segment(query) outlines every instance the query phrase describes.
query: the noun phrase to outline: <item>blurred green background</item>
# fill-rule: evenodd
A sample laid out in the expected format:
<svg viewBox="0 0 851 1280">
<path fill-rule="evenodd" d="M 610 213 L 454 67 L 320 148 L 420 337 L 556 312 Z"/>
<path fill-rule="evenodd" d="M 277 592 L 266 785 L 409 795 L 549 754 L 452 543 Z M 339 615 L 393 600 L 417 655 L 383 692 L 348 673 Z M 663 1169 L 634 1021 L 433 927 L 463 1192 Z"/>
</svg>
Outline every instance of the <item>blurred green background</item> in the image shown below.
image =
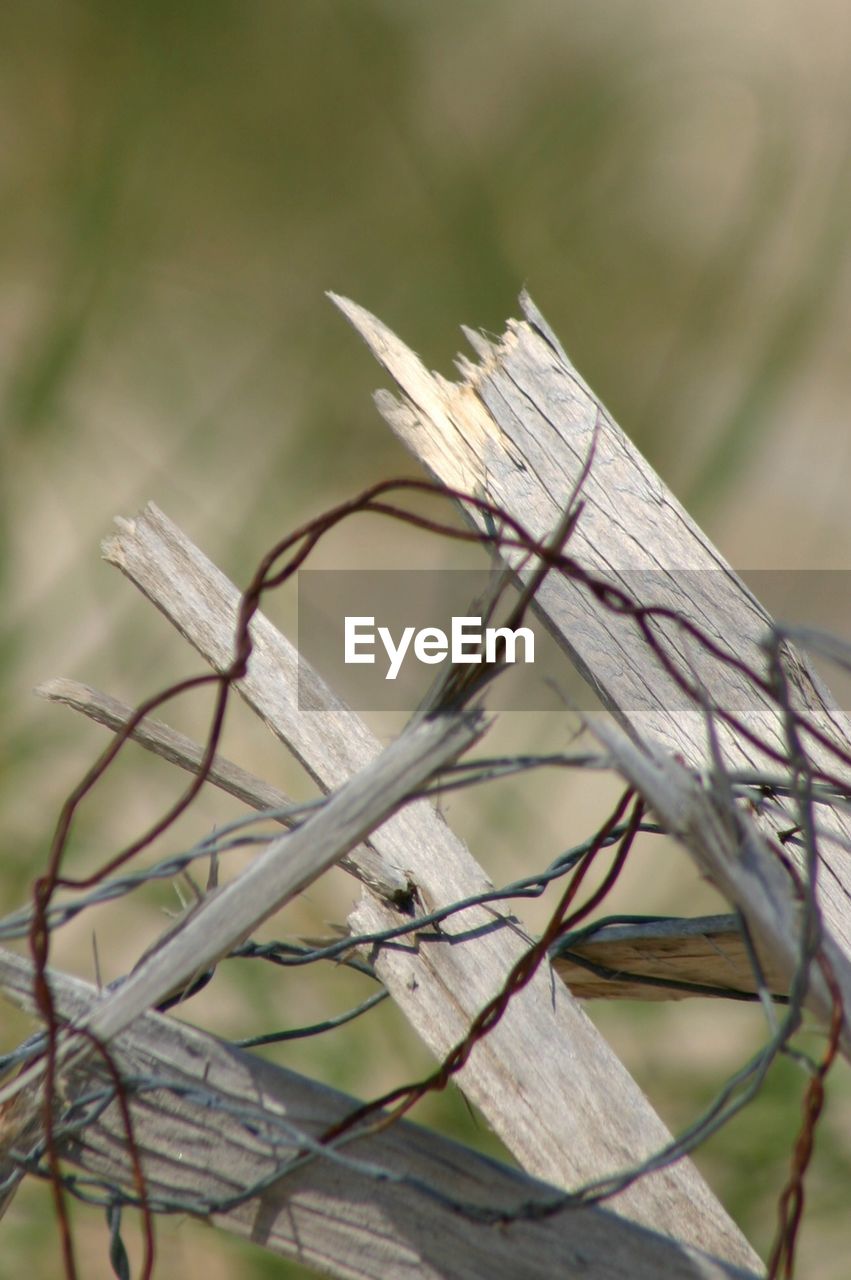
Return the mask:
<svg viewBox="0 0 851 1280">
<path fill-rule="evenodd" d="M 0 490 L 3 904 L 19 905 L 44 859 L 55 811 L 104 740 L 99 730 L 31 697 L 31 686 L 52 675 L 74 675 L 133 702 L 198 664 L 164 623 L 98 556 L 112 519 L 153 498 L 240 584 L 267 546 L 301 520 L 377 479 L 415 470 L 369 403 L 381 373 L 323 295 L 330 288 L 368 306 L 444 374 L 461 345 L 460 323 L 500 333 L 525 284 L 586 378 L 737 567 L 851 567 L 849 387 L 851 383 L 851 13 L 844 4 L 787 0 L 483 2 L 340 0 L 117 4 L 34 0 L 0 8 Z M 665 1009 L 592 1011 L 670 1122 L 683 1124 L 762 1031 L 752 1011 L 689 1003 Z M 763 1098 L 702 1157 L 707 1175 L 758 1247 L 766 1247 L 798 1117 L 803 1077 L 789 1068 L 774 1073 Z M 578 816 L 569 781 L 559 780 L 559 802 L 506 790 L 450 810 L 495 879 L 528 871 L 529 823 L 541 845 L 537 867 L 586 834 L 609 796 L 602 783 Z M 313 1019 L 360 996 L 358 981 L 298 971 L 297 981 L 228 971 L 186 1015 L 230 1037 Z M 367 1097 L 426 1068 L 428 1059 L 390 1010 L 323 1041 L 277 1051 L 278 1059 Z M 851 1173 L 851 1090 L 840 1068 L 817 1152 L 799 1274 L 833 1280 L 847 1274 L 842 1206 Z M 94 866 L 154 818 L 177 786 L 167 771 L 134 754 L 80 815 L 70 853 L 75 867 Z M 93 927 L 105 980 L 127 969 L 162 926 L 163 890 L 70 929 L 57 941 L 56 960 L 91 979 Z M 306 1274 L 182 1219 L 161 1226 L 161 1273 L 221 1277 Z M 47 1192 L 25 1187 L 4 1224 L 8 1273 L 59 1274 Z M 675 850 L 660 856 L 666 874 L 629 880 L 622 908 L 653 911 L 714 909 L 716 902 Z M 225 748 L 243 763 L 302 796 L 311 790 L 259 727 L 234 713 Z M 336 872 L 276 934 L 343 921 L 354 886 Z M 456 1098 L 427 1104 L 420 1118 L 485 1146 L 489 1139 Z M 109 1276 L 101 1218 L 76 1214 L 87 1276 Z M 164 844 L 175 849 L 239 810 L 212 796 Z M 331 543 L 324 564 L 382 554 L 384 533 L 359 529 Z M 447 550 L 406 536 L 400 542 L 420 564 L 446 564 Z M 181 727 L 202 732 L 203 707 L 170 714 Z M 525 743 L 567 731 L 522 723 Z M 293 602 L 281 601 L 272 614 L 289 623 Z"/>
</svg>

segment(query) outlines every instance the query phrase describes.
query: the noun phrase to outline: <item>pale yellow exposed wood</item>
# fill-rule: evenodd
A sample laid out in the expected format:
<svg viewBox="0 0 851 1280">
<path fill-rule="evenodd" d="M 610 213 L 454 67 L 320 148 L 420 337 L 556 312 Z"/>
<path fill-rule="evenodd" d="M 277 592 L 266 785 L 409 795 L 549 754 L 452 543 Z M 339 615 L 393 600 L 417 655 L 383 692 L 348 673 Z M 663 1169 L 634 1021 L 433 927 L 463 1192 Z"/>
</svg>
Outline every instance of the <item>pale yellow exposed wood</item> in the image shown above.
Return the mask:
<svg viewBox="0 0 851 1280">
<path fill-rule="evenodd" d="M 429 395 L 427 371 L 388 327 L 354 302 L 333 298 L 399 387 L 399 396 L 379 392 L 377 404 L 393 429 L 433 477 L 454 488 L 471 471 L 477 478 L 476 489 L 520 522 L 538 540 L 553 530 L 593 448 L 593 461 L 582 488 L 583 510 L 568 550 L 584 569 L 618 586 L 639 603 L 666 605 L 693 622 L 715 643 L 762 672 L 770 617 L 582 380 L 530 299 L 523 295 L 524 321 L 511 321 L 499 340 L 476 339 L 477 364 L 462 357 L 458 385 L 434 375 L 434 391 Z M 600 722 L 600 732 L 627 777 L 636 784 L 728 900 L 742 911 L 763 951 L 788 985 L 801 947 L 797 890 L 763 840 L 796 825 L 788 801 L 773 799 L 756 815 L 740 814 L 747 841 L 723 814 L 726 798 L 701 783 L 712 764 L 704 709 L 682 691 L 641 641 L 633 620 L 603 607 L 580 585 L 552 573 L 537 594 L 535 607 L 624 732 Z M 844 998 L 846 1053 L 851 1053 L 851 827 L 847 812 L 820 808 L 819 900 L 825 928 L 825 950 Z M 785 753 L 784 723 L 776 705 L 738 672 L 719 663 L 670 624 L 660 626 L 667 654 L 685 678 L 700 680 L 708 699 L 732 711 L 764 743 Z M 851 742 L 848 722 L 801 656 L 789 653 L 789 677 L 795 704 L 842 748 Z M 768 755 L 718 720 L 717 746 L 730 769 L 778 768 Z M 829 1015 L 830 1000 L 817 964 L 811 969 L 807 1004 L 821 1019 Z M 493 423 L 465 438 L 471 393 Z M 841 775 L 844 768 L 829 751 L 807 740 L 814 763 Z M 484 532 L 484 521 L 469 504 L 461 504 L 468 519 Z M 785 851 L 802 865 L 801 851 L 792 844 Z"/>
<path fill-rule="evenodd" d="M 335 299 L 401 388 L 401 400 L 380 392 L 378 405 L 392 426 L 434 477 L 455 488 L 492 499 L 541 540 L 552 533 L 594 442 L 595 458 L 583 489 L 584 509 L 569 549 L 585 567 L 631 591 L 636 570 L 654 570 L 654 601 L 679 609 L 715 640 L 755 665 L 770 619 L 578 376 L 532 302 L 496 343 L 476 336 L 477 363 L 460 360 L 460 385 L 434 374 L 385 326 L 354 303 Z M 414 887 L 417 908 L 435 909 L 490 888 L 485 873 L 428 803 L 414 803 L 373 830 L 441 759 L 449 759 L 476 735 L 477 725 L 449 719 L 441 728 L 421 721 L 385 753 L 362 721 L 303 666 L 298 685 L 296 650 L 260 615 L 253 621 L 254 655 L 239 692 L 295 754 L 332 801 L 275 849 L 294 864 L 283 873 L 266 854 L 231 890 L 212 896 L 127 982 L 86 1014 L 104 1037 L 129 1036 L 136 1050 L 158 1060 L 161 1019 L 147 1014 L 127 1032 L 128 1021 L 206 959 L 213 957 L 345 851 L 368 888 L 350 917 L 353 931 L 370 931 L 401 923 L 398 886 Z M 705 719 L 636 640 L 634 625 L 597 605 L 579 588 L 550 575 L 536 605 L 621 728 L 604 719 L 594 727 L 620 769 L 750 925 L 770 990 L 783 992 L 798 957 L 799 912 L 793 889 L 764 838 L 792 824 L 788 803 L 772 799 L 758 814 L 737 810 L 735 823 L 710 768 Z M 563 985 L 543 970 L 513 1000 L 496 1028 L 477 1046 L 458 1080 L 526 1170 L 561 1188 L 631 1166 L 667 1142 L 669 1135 L 639 1090 Z M 557 1261 L 578 1267 L 578 1254 L 600 1277 L 732 1275 L 732 1264 L 758 1269 L 758 1258 L 688 1160 L 640 1181 L 614 1201 L 603 1249 L 598 1216 L 581 1219 L 587 1250 L 573 1235 Z M 529 944 L 515 924 L 497 911 L 476 907 L 411 944 L 380 948 L 373 957 L 377 973 L 409 1020 L 440 1059 L 455 1045 Z M 123 520 L 104 551 L 216 669 L 227 669 L 240 593 L 164 515 L 151 505 L 134 520 Z M 612 933 L 581 945 L 585 959 L 628 973 L 754 990 L 741 937 L 731 924 L 679 923 Z M 491 1252 L 455 1245 L 450 1225 L 418 1217 L 421 1206 L 376 1197 L 391 1216 L 394 1252 L 382 1275 L 496 1273 Z M 845 814 L 820 805 L 824 949 L 851 1009 L 849 825 Z M 671 658 L 769 743 L 783 747 L 783 725 L 771 703 L 739 676 L 714 664 L 669 627 L 664 633 Z M 333 1274 L 375 1275 L 388 1220 L 353 1216 L 345 1197 L 340 1212 L 307 1196 L 307 1211 L 333 1241 Z M 797 702 L 840 742 L 849 740 L 846 723 L 802 661 L 793 660 L 791 677 Z M 292 1249 L 288 1215 L 303 1190 L 297 1177 L 261 1205 L 270 1223 L 268 1246 Z M 653 989 L 632 980 L 593 979 L 563 959 L 555 964 L 578 993 L 647 995 Z M 754 770 L 766 756 L 721 724 L 717 740 L 727 766 Z M 260 794 L 264 784 L 219 761 L 216 783 Z M 152 1145 L 165 1141 L 154 1176 L 171 1173 L 172 1156 L 156 1106 L 149 1118 Z M 423 1237 L 443 1231 L 458 1260 L 434 1264 Z M 120 1166 L 119 1143 L 108 1138 L 80 1159 Z M 829 1012 L 825 986 L 814 967 L 807 1000 L 818 1015 Z M 528 1266 L 504 1273 L 536 1275 L 543 1232 L 529 1237 Z M 415 1130 L 394 1130 L 408 1164 L 420 1156 Z M 637 1222 L 677 1241 L 671 1247 L 637 1230 Z M 19 1101 L 20 1083 L 0 1092 L 0 1104 Z M 256 1218 L 237 1212 L 227 1225 L 240 1230 Z M 179 763 L 192 769 L 192 744 L 182 743 Z M 295 1223 L 303 1242 L 311 1234 L 306 1220 Z M 463 503 L 468 520 L 481 527 L 475 508 Z M 269 1083 L 271 1111 L 283 1104 Z M 366 1261 L 353 1262 L 361 1238 Z M 428 1158 L 449 1159 L 437 1144 Z M 352 848 L 369 831 L 369 846 Z"/>
</svg>

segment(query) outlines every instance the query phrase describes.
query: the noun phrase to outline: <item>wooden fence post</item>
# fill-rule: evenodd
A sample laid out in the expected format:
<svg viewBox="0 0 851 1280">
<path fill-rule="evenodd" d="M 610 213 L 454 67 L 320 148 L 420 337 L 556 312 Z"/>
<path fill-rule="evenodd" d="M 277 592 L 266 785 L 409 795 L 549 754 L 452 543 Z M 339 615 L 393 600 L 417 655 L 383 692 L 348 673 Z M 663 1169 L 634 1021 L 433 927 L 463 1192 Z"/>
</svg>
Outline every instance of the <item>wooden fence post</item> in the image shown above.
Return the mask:
<svg viewBox="0 0 851 1280">
<path fill-rule="evenodd" d="M 116 1104 L 65 1132 L 84 1089 L 105 1088 L 103 1071 L 72 1030 L 83 1026 L 108 1044 L 127 1084 L 153 1206 L 211 1212 L 215 1223 L 341 1276 L 541 1276 L 580 1270 L 601 1280 L 756 1276 L 760 1260 L 687 1158 L 647 1173 L 601 1208 L 565 1208 L 564 1190 L 637 1165 L 672 1140 L 645 1097 L 566 987 L 544 964 L 474 1047 L 457 1080 L 523 1166 L 518 1174 L 407 1124 L 320 1151 L 316 1139 L 354 1103 L 147 1010 L 229 949 L 331 864 L 341 861 L 365 886 L 349 922 L 355 934 L 378 932 L 410 919 L 405 893 L 431 912 L 490 890 L 488 875 L 428 802 L 409 797 L 486 731 L 481 713 L 453 712 L 413 722 L 387 750 L 319 677 L 297 671 L 297 650 L 260 614 L 252 620 L 253 654 L 239 693 L 309 771 L 329 800 L 166 936 L 120 987 L 102 997 L 64 974 L 50 979 L 63 1029 L 58 1060 L 65 1107 L 58 1116 L 64 1156 L 111 1186 L 133 1186 Z M 593 725 L 612 760 L 748 923 L 771 991 L 789 986 L 800 960 L 807 848 L 798 852 L 799 880 L 775 858 L 772 843 L 794 810 L 780 791 L 753 813 L 742 812 L 723 787 L 724 769 L 760 769 L 789 751 L 788 723 L 769 692 L 685 637 L 674 612 L 753 667 L 762 658 L 769 618 L 582 382 L 530 299 L 523 298 L 524 315 L 496 344 L 470 333 L 480 363 L 462 360 L 460 384 L 433 374 L 380 322 L 350 301 L 334 299 L 394 379 L 402 398 L 378 393 L 382 415 L 440 483 L 490 500 L 542 541 L 556 525 L 581 475 L 583 506 L 569 549 L 588 575 L 602 575 L 634 597 L 635 576 L 647 572 L 670 615 L 658 623 L 667 664 L 637 635 L 634 615 L 609 608 L 580 582 L 551 573 L 534 604 L 615 718 Z M 374 969 L 418 1034 L 442 1061 L 529 949 L 508 912 L 470 906 L 445 920 L 430 946 L 376 947 Z M 107 541 L 104 552 L 218 672 L 228 669 L 241 594 L 164 514 L 151 504 Z M 708 979 L 699 956 L 717 955 L 747 983 L 747 948 L 736 915 L 588 941 L 555 961 L 556 970 L 587 996 L 605 990 L 608 978 L 586 973 L 630 949 L 633 995 L 648 976 Z M 851 876 L 847 864 L 849 821 L 839 806 L 821 805 L 818 832 L 820 935 L 809 940 L 806 1004 L 825 1021 L 842 1001 L 846 1053 L 851 1005 Z M 0 1089 L 3 1165 L 10 1194 L 24 1156 L 39 1146 L 39 1061 Z M 812 744 L 814 766 L 847 779 L 842 717 L 799 658 L 787 656 L 797 705 L 823 736 Z M 120 729 L 129 710 L 69 682 L 54 682 L 42 691 Z M 134 736 L 187 769 L 198 768 L 199 749 L 164 726 L 148 723 Z M 255 805 L 281 800 L 267 785 L 221 760 L 211 779 Z M 29 1008 L 32 971 L 26 962 L 0 951 L 0 986 Z M 299 713 L 298 676 L 311 681 L 312 715 Z M 26 931 L 26 916 L 8 922 L 0 937 Z M 468 502 L 463 513 L 480 530 L 487 526 Z M 541 1204 L 562 1209 L 538 1220 Z"/>
</svg>

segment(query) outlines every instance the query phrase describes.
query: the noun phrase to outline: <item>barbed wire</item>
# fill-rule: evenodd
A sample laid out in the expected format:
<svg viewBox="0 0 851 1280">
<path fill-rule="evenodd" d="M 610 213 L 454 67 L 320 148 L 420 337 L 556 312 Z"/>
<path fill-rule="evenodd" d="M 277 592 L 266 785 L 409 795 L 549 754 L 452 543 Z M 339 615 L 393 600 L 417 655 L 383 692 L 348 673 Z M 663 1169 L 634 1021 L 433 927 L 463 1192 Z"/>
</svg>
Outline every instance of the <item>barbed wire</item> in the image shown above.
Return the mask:
<svg viewBox="0 0 851 1280">
<path fill-rule="evenodd" d="M 0 1061 L 0 1071 L 40 1056 L 44 1062 L 43 1138 L 33 1152 L 19 1156 L 20 1168 L 52 1185 L 66 1277 L 77 1275 L 65 1193 L 106 1208 L 112 1271 L 123 1279 L 130 1269 L 121 1235 L 121 1208 L 132 1206 L 142 1213 L 146 1243 L 141 1275 L 148 1280 L 155 1266 L 152 1215 L 159 1212 L 223 1212 L 238 1199 L 193 1205 L 186 1199 L 149 1197 L 133 1134 L 132 1101 L 151 1090 L 179 1090 L 175 1080 L 118 1075 L 107 1046 L 96 1046 L 109 1082 L 74 1104 L 72 1118 L 56 1118 L 57 1048 L 61 1025 L 46 975 L 52 936 L 82 912 L 184 873 L 196 862 L 270 842 L 257 825 L 270 820 L 296 826 L 325 802 L 321 799 L 240 819 L 206 836 L 190 849 L 136 870 L 115 874 L 169 828 L 193 801 L 206 779 L 220 739 L 232 687 L 246 672 L 252 646 L 250 624 L 263 596 L 289 580 L 326 533 L 351 515 L 367 513 L 402 521 L 439 536 L 479 543 L 503 555 L 514 552 L 538 563 L 510 617 L 516 625 L 547 573 L 559 573 L 584 589 L 603 609 L 632 618 L 641 641 L 692 704 L 703 708 L 713 749 L 713 781 L 728 788 L 727 815 L 744 843 L 751 837 L 739 814 L 738 804 L 791 806 L 794 824 L 771 841 L 771 848 L 794 880 L 803 907 L 797 971 L 786 998 L 768 992 L 746 930 L 744 934 L 754 965 L 757 994 L 629 974 L 656 986 L 762 1001 L 769 1029 L 765 1045 L 729 1078 L 709 1107 L 668 1145 L 631 1168 L 552 1197 L 493 1212 L 498 1222 L 545 1216 L 581 1204 L 599 1203 L 694 1150 L 756 1097 L 774 1060 L 782 1053 L 801 1054 L 790 1044 L 801 1023 L 811 962 L 818 964 L 831 995 L 833 1012 L 822 1057 L 807 1064 L 809 1076 L 789 1179 L 779 1199 L 777 1234 L 769 1262 L 770 1277 L 791 1277 L 804 1200 L 804 1182 L 824 1101 L 824 1081 L 837 1055 L 842 1025 L 841 996 L 822 947 L 817 890 L 818 844 L 824 830 L 816 819 L 816 806 L 848 807 L 851 791 L 843 779 L 811 758 L 806 742 L 815 743 L 840 766 L 851 765 L 851 753 L 794 706 L 786 664 L 786 643 L 792 638 L 841 663 L 848 657 L 842 643 L 805 629 L 774 629 L 765 641 L 767 668 L 763 674 L 675 609 L 636 601 L 623 588 L 588 571 L 564 550 L 582 512 L 581 483 L 575 488 L 555 541 L 536 540 L 511 515 L 482 498 L 417 479 L 381 482 L 296 530 L 265 555 L 241 598 L 232 661 L 227 670 L 183 680 L 140 704 L 69 796 L 60 813 L 46 869 L 35 883 L 31 907 L 0 922 L 0 938 L 28 936 L 35 969 L 35 997 L 45 1030 Z M 606 924 L 635 917 L 609 916 L 578 927 L 607 897 L 625 866 L 638 833 L 665 835 L 664 826 L 646 819 L 641 798 L 628 789 L 596 835 L 563 853 L 545 870 L 430 912 L 415 913 L 395 927 L 315 944 L 245 941 L 228 958 L 259 960 L 290 968 L 329 959 L 374 978 L 373 967 L 355 954 L 425 932 L 473 906 L 489 907 L 539 895 L 565 876 L 568 880 L 540 938 L 530 942 L 498 992 L 435 1071 L 357 1108 L 317 1138 L 288 1133 L 298 1152 L 265 1179 L 239 1191 L 239 1200 L 253 1199 L 273 1181 L 312 1159 L 345 1159 L 343 1145 L 393 1124 L 427 1094 L 445 1089 L 549 956 L 558 953 L 605 974 L 574 949 Z M 76 812 L 143 719 L 171 699 L 209 686 L 214 691 L 214 705 L 198 771 L 180 796 L 151 827 L 86 878 L 64 874 L 64 857 Z M 728 708 L 709 701 L 697 676 L 688 677 L 667 652 L 672 635 L 694 642 L 714 662 L 731 670 L 778 708 L 784 735 L 780 746 L 766 742 Z M 135 1190 L 62 1170 L 62 1144 L 95 1122 L 117 1102 L 131 1155 Z M 550 767 L 604 769 L 609 757 L 588 751 L 480 758 L 454 765 L 419 794 L 432 797 Z M 430 494 L 464 503 L 485 519 L 485 532 L 464 530 L 385 500 L 388 494 Z M 300 1028 L 264 1033 L 235 1043 L 248 1047 L 322 1033 L 362 1015 L 387 996 L 382 988 L 352 1009 Z M 725 769 L 717 739 L 719 723 L 781 768 L 779 773 Z M 485 669 L 460 671 L 440 690 L 444 703 L 476 697 L 501 668 L 499 661 Z M 574 904 L 589 868 L 606 848 L 615 852 L 601 883 L 580 907 Z M 409 1185 L 461 1213 L 480 1217 L 488 1210 L 468 1205 L 412 1178 Z M 356 1168 L 383 1179 L 409 1179 L 359 1159 Z M 226 1104 L 211 1090 L 186 1090 L 213 1110 Z M 797 869 L 783 851 L 791 842 L 803 849 L 803 866 Z M 71 901 L 54 901 L 59 889 L 80 895 Z"/>
</svg>

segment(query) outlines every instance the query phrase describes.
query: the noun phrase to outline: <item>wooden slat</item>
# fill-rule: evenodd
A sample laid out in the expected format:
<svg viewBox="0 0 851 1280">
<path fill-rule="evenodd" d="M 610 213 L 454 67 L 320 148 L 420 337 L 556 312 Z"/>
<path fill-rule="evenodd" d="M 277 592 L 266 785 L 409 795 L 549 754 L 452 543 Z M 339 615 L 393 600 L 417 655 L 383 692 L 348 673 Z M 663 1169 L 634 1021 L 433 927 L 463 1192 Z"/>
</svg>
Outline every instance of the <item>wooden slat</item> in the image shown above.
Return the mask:
<svg viewBox="0 0 851 1280">
<path fill-rule="evenodd" d="M 561 983 L 553 984 L 545 965 L 513 1000 L 502 1019 L 478 1045 L 457 1079 L 528 1173 L 565 1187 L 632 1166 L 668 1143 L 670 1135 L 634 1081 Z M 511 968 L 527 950 L 525 940 L 494 911 L 476 908 L 452 917 L 427 944 L 381 948 L 374 961 L 380 979 L 436 1056 L 443 1058 L 465 1034 L 475 1015 L 501 988 Z M 262 615 L 252 621 L 254 648 L 248 673 L 238 690 L 326 788 L 337 786 L 376 757 L 381 746 L 363 723 L 299 661 L 295 650 Z M 240 593 L 164 515 L 151 505 L 133 521 L 120 521 L 119 532 L 105 547 L 105 554 L 144 592 L 216 669 L 224 669 L 229 662 Z M 617 1198 L 618 1213 L 741 1265 L 756 1267 L 756 1255 L 689 1160 L 641 1180 Z M 420 802 L 399 813 L 371 836 L 372 848 L 413 880 L 419 904 L 430 910 L 488 890 L 491 882 L 429 803 Z M 352 927 L 360 933 L 403 923 L 405 918 L 391 903 L 367 891 L 352 916 Z"/>
<path fill-rule="evenodd" d="M 39 685 L 34 691 L 37 695 L 75 710 L 114 731 L 121 730 L 133 715 L 133 709 L 118 699 L 80 682 L 64 678 L 54 678 Z M 294 803 L 283 791 L 220 755 L 215 755 L 207 775 L 208 782 L 258 811 L 284 811 Z M 204 754 L 201 745 L 155 717 L 146 717 L 131 732 L 132 739 L 147 750 L 193 774 L 198 774 Z M 404 899 L 408 894 L 407 878 L 403 874 L 373 852 L 367 843 L 340 859 L 340 866 L 358 879 L 377 888 L 387 897 L 396 893 Z M 287 817 L 275 819 L 287 826 L 292 825 Z"/>
<path fill-rule="evenodd" d="M 372 314 L 346 299 L 333 298 L 402 393 L 377 392 L 378 407 L 395 432 L 432 475 L 446 485 L 487 498 L 518 520 L 538 540 L 556 528 L 593 447 L 593 461 L 582 488 L 583 509 L 568 550 L 584 569 L 618 586 L 639 603 L 667 605 L 697 625 L 713 642 L 764 672 L 763 642 L 772 623 L 769 616 L 582 380 L 530 298 L 522 297 L 525 321 L 510 321 L 506 333 L 495 342 L 468 332 L 480 362 L 459 358 L 461 381 L 456 384 L 426 370 L 417 356 Z M 759 813 L 731 829 L 726 797 L 702 782 L 710 765 L 704 709 L 686 697 L 641 639 L 633 621 L 600 605 L 579 584 L 552 573 L 537 594 L 535 608 L 625 733 L 601 723 L 607 747 L 728 900 L 742 912 L 761 948 L 789 984 L 800 952 L 799 904 L 795 887 L 759 834 L 772 837 L 796 824 L 784 799 L 766 800 Z M 851 827 L 847 813 L 820 809 L 819 903 L 824 927 L 824 948 L 844 1000 L 846 1053 L 851 1054 Z M 710 701 L 732 711 L 762 742 L 786 754 L 784 723 L 777 706 L 760 690 L 668 626 L 661 627 L 666 652 L 686 679 L 699 679 Z M 851 741 L 849 724 L 803 659 L 790 653 L 790 682 L 797 705 L 844 750 Z M 718 721 L 718 745 L 728 769 L 778 769 L 765 753 Z M 806 1000 L 821 1019 L 829 1017 L 832 1002 L 818 965 L 811 964 Z M 842 774 L 843 768 L 829 751 L 807 740 L 814 764 Z M 482 517 L 468 503 L 461 508 L 474 527 L 486 532 Z M 785 851 L 803 865 L 802 851 L 790 842 Z"/>
<path fill-rule="evenodd" d="M 727 914 L 705 917 L 610 925 L 602 928 L 591 937 L 556 949 L 552 957 L 554 969 L 577 997 L 587 999 L 671 1000 L 692 997 L 757 998 L 757 988 L 751 959 L 736 917 Z M 775 995 L 785 995 L 783 976 L 768 965 L 761 965 L 767 989 Z"/>
<path fill-rule="evenodd" d="M 554 957 L 554 967 L 576 997 L 587 999 L 628 999 L 661 1000 L 741 994 L 756 997 L 754 973 L 736 916 L 716 916 L 704 918 L 610 926 Z M 117 732 L 130 720 L 133 709 L 111 696 L 74 680 L 53 678 L 36 688 L 36 694 L 71 708 Z M 258 810 L 282 811 L 293 803 L 284 792 L 220 756 L 215 758 L 206 780 Z M 197 773 L 204 752 L 200 745 L 159 720 L 148 716 L 131 733 L 133 739 L 148 750 L 190 772 Z M 354 861 L 345 857 L 339 864 L 363 880 L 363 864 L 370 851 L 362 850 Z M 782 975 L 769 971 L 765 974 L 769 991 L 784 994 Z M 369 864 L 372 880 L 385 878 L 382 865 L 373 856 Z M 276 819 L 289 826 L 286 818 Z"/>
<path fill-rule="evenodd" d="M 754 972 L 736 916 L 715 916 L 703 918 L 610 926 L 570 948 L 569 955 L 562 949 L 553 957 L 555 970 L 577 998 L 664 1000 L 704 996 L 756 996 Z M 111 696 L 74 680 L 53 678 L 36 688 L 36 694 L 71 708 L 117 732 L 131 719 L 133 709 Z M 258 810 L 282 811 L 293 803 L 284 792 L 220 756 L 215 758 L 206 780 Z M 159 720 L 148 716 L 131 733 L 133 739 L 148 750 L 190 772 L 197 773 L 203 756 L 203 747 Z M 354 861 L 345 857 L 339 864 L 363 880 L 362 864 L 370 851 L 362 850 Z M 770 992 L 784 994 L 782 975 L 769 971 L 765 975 Z M 373 854 L 370 866 L 372 878 L 383 878 L 383 870 Z M 276 819 L 289 826 L 286 818 Z"/>
<path fill-rule="evenodd" d="M 87 1024 L 88 1031 L 106 1043 L 137 1015 L 182 988 L 248 936 L 261 923 L 304 890 L 374 828 L 379 826 L 446 764 L 454 760 L 481 735 L 484 723 L 481 714 L 468 712 L 458 716 L 439 717 L 407 727 L 399 737 L 340 788 L 300 826 L 274 840 L 237 878 L 210 894 L 151 950 L 121 986 L 101 1000 Z"/>
<path fill-rule="evenodd" d="M 544 1280 L 556 1274 L 584 1274 L 600 1280 L 755 1280 L 756 1275 L 645 1230 L 602 1208 L 574 1209 L 540 1221 L 518 1221 L 507 1227 L 469 1219 L 452 1208 L 455 1201 L 494 1213 L 552 1201 L 557 1190 L 413 1124 L 403 1122 L 340 1150 L 341 1164 L 323 1156 L 210 1219 L 216 1225 L 288 1258 L 332 1275 L 370 1280 L 488 1280 L 495 1275 Z M 314 1139 L 357 1106 L 357 1100 L 231 1047 L 172 1018 L 147 1013 L 110 1046 L 123 1078 L 169 1082 L 180 1091 L 148 1090 L 132 1103 L 135 1140 L 143 1154 L 147 1191 L 152 1200 L 184 1205 L 206 1217 L 205 1206 L 270 1178 L 307 1138 Z M 63 1145 L 63 1156 L 89 1175 L 134 1192 L 125 1131 L 113 1105 L 74 1140 Z M 53 971 L 49 977 L 60 1017 L 75 1022 L 87 1018 L 99 997 L 92 985 Z M 32 1010 L 30 962 L 0 949 L 0 984 L 21 1006 Z M 92 1064 L 72 1081 L 73 1098 L 104 1083 Z"/>
<path fill-rule="evenodd" d="M 257 926 L 304 889 L 393 813 L 410 794 L 416 794 L 434 773 L 456 759 L 483 732 L 483 714 L 469 711 L 410 724 L 393 743 L 377 755 L 298 827 L 275 840 L 234 880 L 210 893 L 149 948 L 129 976 L 106 991 L 74 1034 L 62 1034 L 56 1052 L 57 1081 L 93 1054 L 96 1042 L 107 1044 L 143 1012 L 179 994 L 252 932 Z M 38 1062 L 0 1091 L 0 1106 L 9 1109 L 23 1125 L 41 1109 L 40 1091 L 44 1065 Z"/>
</svg>

